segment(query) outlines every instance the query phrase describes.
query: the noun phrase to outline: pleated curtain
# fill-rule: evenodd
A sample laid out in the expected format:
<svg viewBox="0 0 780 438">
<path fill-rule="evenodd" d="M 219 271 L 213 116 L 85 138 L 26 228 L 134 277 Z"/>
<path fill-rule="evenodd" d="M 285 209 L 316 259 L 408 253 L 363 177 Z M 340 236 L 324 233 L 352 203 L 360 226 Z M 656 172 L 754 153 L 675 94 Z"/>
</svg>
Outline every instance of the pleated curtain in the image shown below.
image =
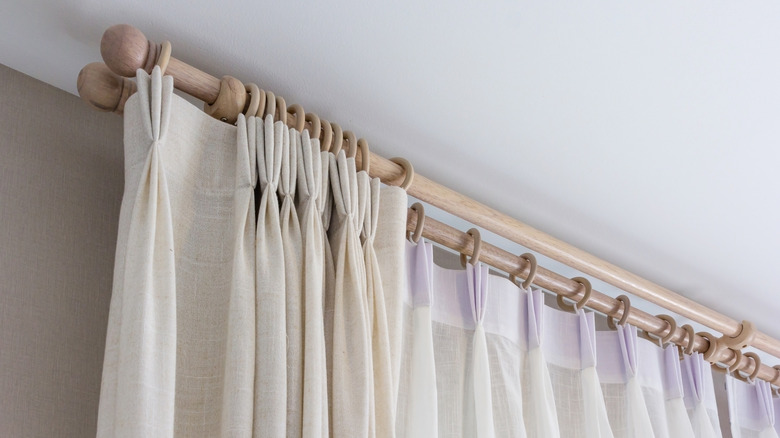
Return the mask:
<svg viewBox="0 0 780 438">
<path fill-rule="evenodd" d="M 775 429 L 775 409 L 772 394 L 772 390 L 768 382 L 761 380 L 750 382 L 743 381 L 731 375 L 726 375 L 726 388 L 728 400 L 729 416 L 732 438 L 778 438 L 778 433 Z"/>
<path fill-rule="evenodd" d="M 693 354 L 684 356 L 682 360 L 682 375 L 684 395 L 684 401 L 695 437 L 700 438 L 718 438 L 722 436 L 719 419 L 711 368 L 700 353 L 694 352 Z"/>
<path fill-rule="evenodd" d="M 172 79 L 154 71 L 137 73 L 138 92 L 125 105 L 125 190 L 122 206 L 101 393 L 97 435 L 101 437 L 293 437 L 662 438 L 721 437 L 709 365 L 697 353 L 680 359 L 677 349 L 639 339 L 635 327 L 621 326 L 612 331 L 596 331 L 594 313 L 562 311 L 547 305 L 543 291 L 524 289 L 476 260 L 462 269 L 446 269 L 435 263 L 432 243 L 406 241 L 408 195 L 400 187 L 386 186 L 356 166 L 355 158 L 344 151 L 323 151 L 319 141 L 269 116 L 240 116 L 235 126 L 217 121 L 174 94 Z M 766 382 L 745 383 L 728 377 L 732 430 L 743 437 L 776 437 L 775 405 Z"/>
</svg>

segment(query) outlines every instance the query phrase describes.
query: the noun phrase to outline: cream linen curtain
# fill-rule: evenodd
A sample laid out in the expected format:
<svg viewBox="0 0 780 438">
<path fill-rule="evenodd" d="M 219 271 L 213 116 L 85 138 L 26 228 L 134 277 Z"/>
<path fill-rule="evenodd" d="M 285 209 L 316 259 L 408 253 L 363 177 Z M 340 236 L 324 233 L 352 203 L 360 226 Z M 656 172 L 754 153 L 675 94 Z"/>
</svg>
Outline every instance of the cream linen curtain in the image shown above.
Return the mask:
<svg viewBox="0 0 780 438">
<path fill-rule="evenodd" d="M 676 350 L 641 340 L 632 326 L 597 333 L 593 313 L 561 311 L 547 306 L 542 291 L 522 289 L 480 263 L 453 270 L 435 264 L 432 244 L 405 242 L 408 197 L 402 188 L 385 186 L 356 168 L 354 156 L 321 150 L 319 141 L 272 118 L 239 117 L 235 127 L 213 119 L 174 94 L 172 79 L 155 68 L 151 75 L 138 71 L 138 91 L 125 105 L 126 182 L 121 215 L 98 422 L 99 437 L 339 437 L 618 438 L 720 437 L 709 368 L 698 354 L 679 359 Z M 728 378 L 733 430 L 745 437 L 775 438 L 774 404 L 764 381 L 750 385 Z"/>
</svg>

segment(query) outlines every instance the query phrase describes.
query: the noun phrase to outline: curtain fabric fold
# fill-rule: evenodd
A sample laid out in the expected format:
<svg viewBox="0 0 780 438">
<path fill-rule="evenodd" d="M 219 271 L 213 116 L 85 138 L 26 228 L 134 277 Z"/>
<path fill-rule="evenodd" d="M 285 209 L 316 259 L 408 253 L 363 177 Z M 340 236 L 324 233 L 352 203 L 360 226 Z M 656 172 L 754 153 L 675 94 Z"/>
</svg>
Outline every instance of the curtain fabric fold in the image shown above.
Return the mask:
<svg viewBox="0 0 780 438">
<path fill-rule="evenodd" d="M 768 382 L 759 379 L 751 383 L 742 381 L 730 375 L 726 375 L 726 386 L 728 401 L 731 430 L 733 438 L 777 438 L 778 434 L 775 429 L 774 405 L 771 392 L 771 388 Z"/>
<path fill-rule="evenodd" d="M 323 176 L 319 139 L 309 139 L 308 130 L 301 137 L 301 148 L 298 157 L 298 186 L 299 202 L 297 210 L 300 217 L 301 233 L 303 248 L 302 266 L 303 308 L 303 364 L 302 437 L 328 437 L 327 367 L 324 322 L 323 318 L 325 283 L 325 238 L 319 205 L 323 204 L 322 197 L 328 195 L 322 193 Z"/>
<path fill-rule="evenodd" d="M 721 433 L 710 366 L 700 353 L 694 352 L 693 354 L 684 356 L 681 363 L 684 395 L 684 401 L 694 433 L 696 438 L 722 437 Z"/>
<path fill-rule="evenodd" d="M 357 179 L 354 158 L 347 158 L 343 150 L 336 156 L 330 155 L 331 190 L 333 195 L 333 208 L 336 213 L 329 234 L 335 269 L 335 283 L 333 300 L 332 366 L 330 378 L 332 398 L 331 413 L 332 436 L 372 436 L 373 420 L 370 415 L 373 403 L 370 398 L 372 389 L 372 362 L 366 291 L 365 265 L 359 235 L 360 224 Z"/>
<path fill-rule="evenodd" d="M 637 338 L 636 328 L 627 325 L 611 332 L 596 332 L 594 313 L 568 313 L 547 306 L 541 290 L 524 290 L 479 263 L 453 270 L 435 264 L 432 244 L 406 242 L 407 193 L 399 187 L 386 187 L 355 166 L 355 157 L 322 151 L 320 142 L 272 117 L 239 117 L 235 127 L 213 119 L 173 93 L 173 81 L 155 68 L 151 75 L 138 70 L 138 92 L 125 104 L 125 191 L 121 211 L 97 431 L 99 437 L 424 437 L 711 438 L 720 436 L 710 368 L 698 353 L 679 360 L 675 347 L 662 348 Z M 775 404 L 766 381 L 747 384 L 729 377 L 727 383 L 734 436 L 776 438 Z"/>
</svg>

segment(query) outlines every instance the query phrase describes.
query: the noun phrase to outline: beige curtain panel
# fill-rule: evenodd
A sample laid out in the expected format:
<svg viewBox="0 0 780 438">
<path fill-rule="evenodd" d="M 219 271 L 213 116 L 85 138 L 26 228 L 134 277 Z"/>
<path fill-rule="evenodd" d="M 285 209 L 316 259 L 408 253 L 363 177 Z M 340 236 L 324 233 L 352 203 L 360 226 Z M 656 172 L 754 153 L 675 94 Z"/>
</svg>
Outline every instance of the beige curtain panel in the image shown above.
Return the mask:
<svg viewBox="0 0 780 438">
<path fill-rule="evenodd" d="M 151 75 L 138 70 L 138 91 L 125 104 L 125 190 L 122 206 L 98 422 L 98 437 L 308 437 L 648 438 L 721 436 L 710 370 L 698 353 L 680 358 L 676 348 L 640 339 L 632 325 L 619 325 L 611 331 L 596 331 L 594 314 L 577 308 L 562 310 L 546 305 L 545 294 L 494 274 L 475 258 L 463 269 L 446 269 L 436 264 L 431 243 L 406 241 L 407 192 L 382 184 L 357 167 L 350 153 L 322 151 L 320 142 L 272 117 L 239 117 L 235 126 L 215 120 L 173 93 L 173 80 L 155 68 Z M 727 378 L 734 436 L 776 437 L 775 405 L 766 382 L 743 382 Z"/>
</svg>

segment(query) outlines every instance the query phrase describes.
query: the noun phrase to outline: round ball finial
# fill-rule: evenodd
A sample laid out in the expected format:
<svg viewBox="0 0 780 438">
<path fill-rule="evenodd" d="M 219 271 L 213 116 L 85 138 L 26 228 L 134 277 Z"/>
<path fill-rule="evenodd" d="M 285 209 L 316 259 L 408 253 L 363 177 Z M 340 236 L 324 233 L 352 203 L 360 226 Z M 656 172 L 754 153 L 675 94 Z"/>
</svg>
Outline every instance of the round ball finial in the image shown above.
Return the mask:
<svg viewBox="0 0 780 438">
<path fill-rule="evenodd" d="M 115 73 L 124 77 L 134 77 L 137 69 L 142 68 L 150 74 L 159 53 L 159 47 L 147 38 L 139 29 L 127 24 L 120 24 L 109 27 L 104 33 L 100 44 L 101 55 L 106 65 Z"/>
<path fill-rule="evenodd" d="M 109 69 L 104 63 L 98 62 L 87 64 L 80 72 L 77 81 L 77 88 L 81 99 L 91 106 L 101 111 L 122 113 L 126 99 L 136 91 L 136 84 L 131 80 L 118 76 Z"/>
</svg>

